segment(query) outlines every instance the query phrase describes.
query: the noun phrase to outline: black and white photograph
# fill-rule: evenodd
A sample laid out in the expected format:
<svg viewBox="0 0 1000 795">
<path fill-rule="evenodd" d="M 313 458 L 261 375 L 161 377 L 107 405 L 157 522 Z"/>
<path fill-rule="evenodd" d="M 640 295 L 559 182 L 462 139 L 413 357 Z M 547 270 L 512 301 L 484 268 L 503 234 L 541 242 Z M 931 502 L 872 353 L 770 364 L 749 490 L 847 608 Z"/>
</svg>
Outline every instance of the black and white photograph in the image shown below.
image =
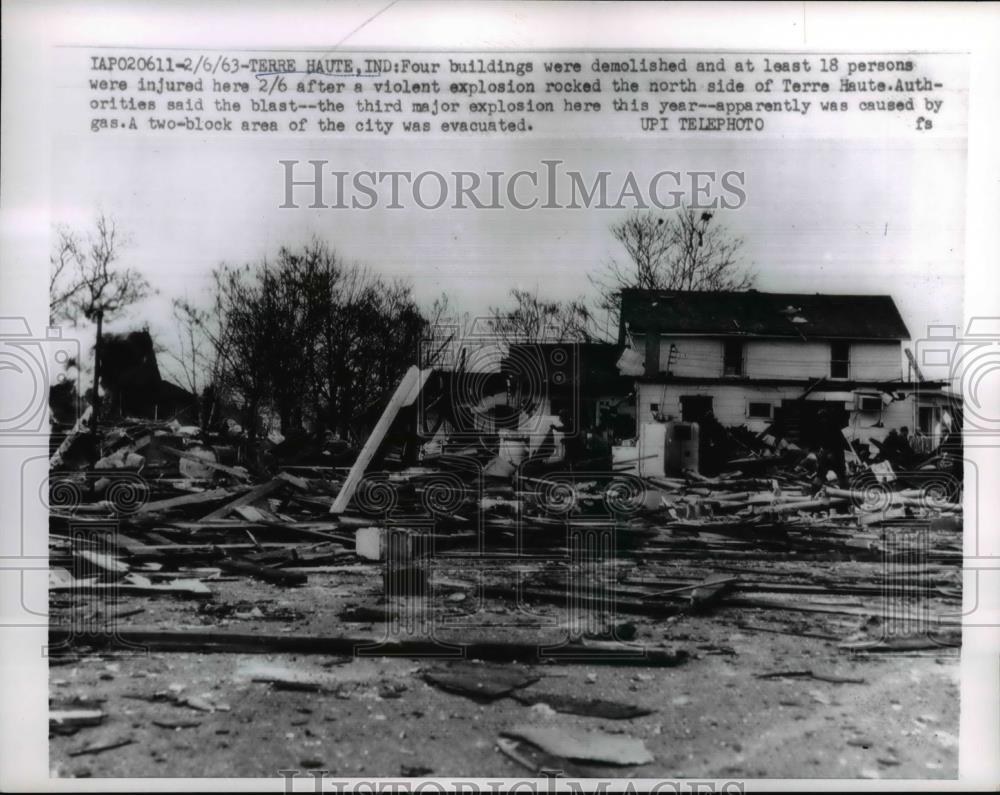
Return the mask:
<svg viewBox="0 0 1000 795">
<path fill-rule="evenodd" d="M 0 442 L 4 471 L 2 581 L 4 788 L 44 791 L 160 786 L 309 791 L 728 791 L 768 788 L 993 789 L 997 786 L 997 540 L 994 521 L 1000 309 L 996 302 L 998 7 L 550 3 L 442 4 L 403 1 L 265 6 L 8 2 L 4 8 L 3 272 L 0 311 Z"/>
</svg>

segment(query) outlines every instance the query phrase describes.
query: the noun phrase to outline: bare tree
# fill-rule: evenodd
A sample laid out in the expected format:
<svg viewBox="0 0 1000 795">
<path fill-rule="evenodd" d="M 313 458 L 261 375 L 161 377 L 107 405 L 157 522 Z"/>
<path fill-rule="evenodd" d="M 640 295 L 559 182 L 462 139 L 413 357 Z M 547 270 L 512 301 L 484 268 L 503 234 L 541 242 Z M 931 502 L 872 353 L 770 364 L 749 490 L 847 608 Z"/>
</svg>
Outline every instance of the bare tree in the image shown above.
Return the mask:
<svg viewBox="0 0 1000 795">
<path fill-rule="evenodd" d="M 82 246 L 76 234 L 66 226 L 58 226 L 55 231 L 53 250 L 50 256 L 50 283 L 49 294 L 50 308 L 49 319 L 50 325 L 54 325 L 58 320 L 69 316 L 72 301 L 82 287 L 80 277 L 83 261 Z"/>
<path fill-rule="evenodd" d="M 209 313 L 184 304 L 181 309 L 207 341 L 213 358 L 211 385 L 214 393 L 242 408 L 243 424 L 252 440 L 259 434 L 262 415 L 273 412 L 280 420 L 282 432 L 287 435 L 310 427 L 319 436 L 328 428 L 347 432 L 358 415 L 385 398 L 414 359 L 425 322 L 406 283 L 388 281 L 363 267 L 342 262 L 333 250 L 319 240 L 298 248 L 282 248 L 274 260 L 239 266 L 222 265 L 215 271 L 214 305 Z"/>
<path fill-rule="evenodd" d="M 67 228 L 57 229 L 55 252 L 51 262 L 50 287 L 55 288 L 54 299 L 50 293 L 50 313 L 64 314 L 76 320 L 80 317 L 96 324 L 91 425 L 96 430 L 100 411 L 101 345 L 104 320 L 112 318 L 149 294 L 149 283 L 135 269 L 118 267 L 118 263 L 127 242 L 118 230 L 116 222 L 102 213 L 97 218 L 94 230 L 83 240 Z"/>
<path fill-rule="evenodd" d="M 421 367 L 446 367 L 455 366 L 474 329 L 474 320 L 469 312 L 462 312 L 448 292 L 443 292 L 432 302 L 425 314 L 425 327 L 421 342 Z"/>
<path fill-rule="evenodd" d="M 490 324 L 493 332 L 505 343 L 558 342 L 590 342 L 601 335 L 591 312 L 584 302 L 578 300 L 563 302 L 543 299 L 536 293 L 514 288 L 509 293 L 513 307 L 490 307 Z"/>
<path fill-rule="evenodd" d="M 167 366 L 178 382 L 198 398 L 200 424 L 205 427 L 211 423 L 213 406 L 205 391 L 214 385 L 218 379 L 220 356 L 220 329 L 211 314 L 186 299 L 174 299 L 172 306 L 177 338 L 175 346 L 164 346 L 162 350 L 167 356 Z"/>
<path fill-rule="evenodd" d="M 744 242 L 718 223 L 712 223 L 714 214 L 682 208 L 673 216 L 665 217 L 650 211 L 632 213 L 627 218 L 611 227 L 612 234 L 629 255 L 626 263 L 613 261 L 590 279 L 599 290 L 601 307 L 613 312 L 618 308 L 620 290 L 628 288 L 659 290 L 705 291 L 741 291 L 753 287 L 755 275 L 743 266 L 740 255 Z"/>
</svg>

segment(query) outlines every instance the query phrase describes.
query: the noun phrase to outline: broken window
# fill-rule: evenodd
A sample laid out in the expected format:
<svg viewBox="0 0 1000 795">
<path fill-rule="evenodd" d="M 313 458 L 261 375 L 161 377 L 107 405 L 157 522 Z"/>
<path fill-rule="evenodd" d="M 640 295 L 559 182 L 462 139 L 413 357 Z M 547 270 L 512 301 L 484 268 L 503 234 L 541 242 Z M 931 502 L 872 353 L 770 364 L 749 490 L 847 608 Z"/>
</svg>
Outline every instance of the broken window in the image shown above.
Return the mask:
<svg viewBox="0 0 1000 795">
<path fill-rule="evenodd" d="M 771 419 L 772 413 L 772 404 L 768 402 L 749 401 L 747 407 L 747 417 L 753 419 Z"/>
<path fill-rule="evenodd" d="M 921 433 L 931 435 L 933 432 L 935 421 L 933 407 L 918 407 L 918 428 Z"/>
<path fill-rule="evenodd" d="M 743 343 L 740 341 L 726 341 L 724 345 L 723 375 L 727 376 L 739 376 L 743 375 Z"/>
<path fill-rule="evenodd" d="M 702 422 L 706 416 L 712 413 L 712 396 L 694 395 L 692 396 L 681 396 L 681 410 L 683 422 Z"/>
<path fill-rule="evenodd" d="M 831 342 L 831 354 L 830 377 L 836 379 L 847 379 L 849 376 L 849 360 L 850 344 L 846 342 Z"/>
</svg>

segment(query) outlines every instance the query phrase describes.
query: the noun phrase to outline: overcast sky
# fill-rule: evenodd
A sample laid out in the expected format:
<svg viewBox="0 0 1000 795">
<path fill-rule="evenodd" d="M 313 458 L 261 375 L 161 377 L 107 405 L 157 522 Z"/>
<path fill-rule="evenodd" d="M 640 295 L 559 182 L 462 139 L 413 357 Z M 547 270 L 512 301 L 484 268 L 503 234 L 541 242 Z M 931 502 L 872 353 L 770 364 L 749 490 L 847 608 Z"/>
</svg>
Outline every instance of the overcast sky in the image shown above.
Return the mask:
<svg viewBox="0 0 1000 795">
<path fill-rule="evenodd" d="M 169 303 L 181 295 L 208 304 L 209 273 L 219 262 L 243 263 L 274 255 L 279 246 L 304 243 L 314 235 L 330 243 L 345 258 L 412 282 L 416 298 L 425 305 L 446 290 L 464 311 L 480 314 L 516 285 L 555 299 L 594 295 L 585 275 L 623 254 L 608 228 L 626 214 L 620 210 L 398 210 L 278 209 L 283 197 L 281 159 L 327 159 L 336 170 L 474 171 L 536 169 L 543 159 L 555 158 L 591 177 L 601 170 L 612 171 L 614 185 L 631 169 L 643 185 L 659 170 L 743 170 L 748 203 L 741 210 L 717 212 L 716 219 L 744 239 L 745 263 L 757 272 L 757 288 L 767 291 L 891 294 L 915 340 L 930 323 L 961 326 L 966 152 L 963 142 L 796 141 L 741 143 L 735 138 L 679 142 L 609 140 L 404 142 L 314 141 L 306 145 L 290 139 L 219 142 L 82 135 L 62 137 L 54 157 L 53 218 L 84 230 L 99 209 L 114 216 L 133 241 L 124 261 L 141 271 L 158 291 L 112 329 L 148 325 L 160 342 L 169 345 L 176 338 Z"/>
</svg>

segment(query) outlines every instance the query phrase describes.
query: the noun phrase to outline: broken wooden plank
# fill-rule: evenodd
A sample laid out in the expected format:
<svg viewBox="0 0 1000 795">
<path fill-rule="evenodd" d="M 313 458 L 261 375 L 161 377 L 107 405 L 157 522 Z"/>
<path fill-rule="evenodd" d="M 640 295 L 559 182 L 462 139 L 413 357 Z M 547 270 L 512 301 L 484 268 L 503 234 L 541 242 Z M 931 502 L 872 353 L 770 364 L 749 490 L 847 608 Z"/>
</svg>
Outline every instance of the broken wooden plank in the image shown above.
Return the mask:
<svg viewBox="0 0 1000 795">
<path fill-rule="evenodd" d="M 565 776 L 583 779 L 596 777 L 595 773 L 564 758 L 549 754 L 529 743 L 505 737 L 498 737 L 496 743 L 500 751 L 535 774 L 540 774 L 544 771 L 559 771 Z"/>
<path fill-rule="evenodd" d="M 491 701 L 509 695 L 514 691 L 539 681 L 541 677 L 520 671 L 479 665 L 471 665 L 453 669 L 426 671 L 422 676 L 425 681 L 449 692 L 460 694 L 479 701 Z"/>
<path fill-rule="evenodd" d="M 233 497 L 249 487 L 238 487 L 234 488 L 219 488 L 191 494 L 186 494 L 171 498 L 147 503 L 138 508 L 137 513 L 153 513 L 170 510 L 181 507 L 219 501 Z"/>
<path fill-rule="evenodd" d="M 656 710 L 634 705 L 593 698 L 580 698 L 553 693 L 537 692 L 512 692 L 509 697 L 525 705 L 546 704 L 556 712 L 615 720 L 631 719 L 651 714 Z"/>
<path fill-rule="evenodd" d="M 92 571 L 95 568 L 100 570 L 100 576 L 113 579 L 127 574 L 129 570 L 129 566 L 122 561 L 110 555 L 97 553 L 87 550 L 77 550 L 74 555 L 86 561 Z"/>
<path fill-rule="evenodd" d="M 550 754 L 571 759 L 622 766 L 646 764 L 655 760 L 642 740 L 622 734 L 610 734 L 595 730 L 570 730 L 559 727 L 520 725 L 501 732 L 505 736 L 524 740 Z"/>
<path fill-rule="evenodd" d="M 369 465 L 381 446 L 400 410 L 415 400 L 432 372 L 431 369 L 422 370 L 412 365 L 401 381 L 378 421 L 365 443 L 330 509 L 332 514 L 341 514 L 345 512 Z"/>
<path fill-rule="evenodd" d="M 905 636 L 891 636 L 868 641 L 848 642 L 839 644 L 840 649 L 855 652 L 887 652 L 929 650 L 938 650 L 961 646 L 961 631 L 945 632 L 939 635 L 929 634 Z"/>
<path fill-rule="evenodd" d="M 291 476 L 278 476 L 251 489 L 234 500 L 202 517 L 201 522 L 208 522 L 223 519 L 230 513 L 236 509 L 253 503 L 292 483 Z"/>
<path fill-rule="evenodd" d="M 866 679 L 859 677 L 847 677 L 838 675 L 818 673 L 810 669 L 804 670 L 796 670 L 778 671 L 755 674 L 756 678 L 764 679 L 781 678 L 811 678 L 820 681 L 835 683 L 864 684 Z"/>
<path fill-rule="evenodd" d="M 89 727 L 99 725 L 106 720 L 107 715 L 102 709 L 74 709 L 50 710 L 49 717 L 49 729 L 55 733 L 72 733 L 82 727 Z"/>
<path fill-rule="evenodd" d="M 77 749 L 68 751 L 69 757 L 75 757 L 83 755 L 92 755 L 123 747 L 134 743 L 136 740 L 129 738 L 119 739 L 96 743 Z"/>
<path fill-rule="evenodd" d="M 159 449 L 170 454 L 189 460 L 193 461 L 199 464 L 222 472 L 238 479 L 246 481 L 250 479 L 250 474 L 242 467 L 236 468 L 221 464 L 196 455 L 193 453 L 164 445 L 160 445 Z"/>
<path fill-rule="evenodd" d="M 312 654 L 347 655 L 362 657 L 388 656 L 422 658 L 428 657 L 483 660 L 495 662 L 538 662 L 551 660 L 560 663 L 606 664 L 656 667 L 681 665 L 690 657 L 685 650 L 611 643 L 573 645 L 572 649 L 546 649 L 543 643 L 514 641 L 475 641 L 446 645 L 433 639 L 413 639 L 383 642 L 380 636 L 336 636 L 253 633 L 239 633 L 194 627 L 181 630 L 166 630 L 151 628 L 120 628 L 116 633 L 83 637 L 71 628 L 50 626 L 50 645 L 82 645 L 106 648 L 120 643 L 141 645 L 152 651 L 180 651 L 197 650 L 207 653 L 263 653 L 282 652 Z"/>
<path fill-rule="evenodd" d="M 122 595 L 132 594 L 139 595 L 172 595 L 190 598 L 212 598 L 212 591 L 199 580 L 191 579 L 177 579 L 165 585 L 154 585 L 145 577 L 133 573 L 126 576 L 133 580 L 113 583 L 99 583 L 92 579 L 78 580 L 71 577 L 67 580 L 58 581 L 50 579 L 49 592 L 58 592 L 91 593 L 106 592 Z"/>
<path fill-rule="evenodd" d="M 732 588 L 735 577 L 718 574 L 710 574 L 690 594 L 690 602 L 692 607 L 698 609 L 704 609 L 718 603 L 723 595 Z"/>
<path fill-rule="evenodd" d="M 61 466 L 63 457 L 77 437 L 88 429 L 93 407 L 88 406 L 55 452 L 50 458 L 49 465 L 49 470 L 52 471 L 57 469 Z"/>
<path fill-rule="evenodd" d="M 929 497 L 925 499 L 906 496 L 898 492 L 886 491 L 877 493 L 876 502 L 887 500 L 889 505 L 898 505 L 914 507 L 931 508 L 940 511 L 946 511 L 963 512 L 963 504 L 936 500 Z M 864 492 L 827 486 L 824 490 L 830 495 L 851 500 L 855 506 L 861 509 L 870 501 L 870 496 Z M 881 510 L 881 507 L 873 510 Z"/>
</svg>

